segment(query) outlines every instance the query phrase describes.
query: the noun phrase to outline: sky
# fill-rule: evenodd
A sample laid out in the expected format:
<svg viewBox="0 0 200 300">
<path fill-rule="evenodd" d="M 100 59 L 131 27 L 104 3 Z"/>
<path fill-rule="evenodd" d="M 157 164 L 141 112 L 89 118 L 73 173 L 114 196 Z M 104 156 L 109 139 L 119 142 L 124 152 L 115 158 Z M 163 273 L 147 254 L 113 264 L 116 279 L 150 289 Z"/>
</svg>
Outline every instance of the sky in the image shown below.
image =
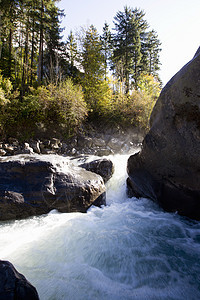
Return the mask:
<svg viewBox="0 0 200 300">
<path fill-rule="evenodd" d="M 75 0 L 71 1 L 61 0 L 58 4 L 59 7 L 64 10 L 66 16 L 62 21 L 62 27 L 65 27 L 64 36 L 65 41 L 71 29 L 74 32 L 78 30 L 83 26 L 88 26 L 93 24 L 101 34 L 105 21 L 110 25 L 110 29 L 114 28 L 113 23 L 114 17 L 118 11 L 123 11 L 125 6 L 133 8 L 139 8 L 145 12 L 145 19 L 148 23 L 150 25 L 149 30 L 153 29 L 157 32 L 161 45 L 162 50 L 160 54 L 161 69 L 159 74 L 164 86 L 168 82 L 173 75 L 192 58 L 200 45 L 199 35 L 200 23 L 200 0 L 96 0 Z"/>
</svg>

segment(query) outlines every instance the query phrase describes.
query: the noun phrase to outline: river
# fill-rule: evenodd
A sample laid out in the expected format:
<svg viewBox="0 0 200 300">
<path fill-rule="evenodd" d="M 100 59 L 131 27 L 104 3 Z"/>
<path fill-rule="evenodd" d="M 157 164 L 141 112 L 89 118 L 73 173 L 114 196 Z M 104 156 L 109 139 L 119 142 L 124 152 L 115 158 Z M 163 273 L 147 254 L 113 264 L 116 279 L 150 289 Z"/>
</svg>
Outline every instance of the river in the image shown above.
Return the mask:
<svg viewBox="0 0 200 300">
<path fill-rule="evenodd" d="M 18 221 L 0 223 L 0 258 L 10 261 L 37 289 L 41 300 L 151 300 L 195 300 L 200 299 L 200 223 L 171 213 L 166 213 L 150 200 L 130 198 L 126 197 L 126 169 L 127 155 L 110 156 L 115 165 L 115 172 L 113 177 L 107 184 L 107 206 L 100 208 L 92 206 L 86 214 L 78 213 L 60 213 L 53 211 L 46 215 Z M 73 164 L 77 164 L 76 159 Z"/>
</svg>

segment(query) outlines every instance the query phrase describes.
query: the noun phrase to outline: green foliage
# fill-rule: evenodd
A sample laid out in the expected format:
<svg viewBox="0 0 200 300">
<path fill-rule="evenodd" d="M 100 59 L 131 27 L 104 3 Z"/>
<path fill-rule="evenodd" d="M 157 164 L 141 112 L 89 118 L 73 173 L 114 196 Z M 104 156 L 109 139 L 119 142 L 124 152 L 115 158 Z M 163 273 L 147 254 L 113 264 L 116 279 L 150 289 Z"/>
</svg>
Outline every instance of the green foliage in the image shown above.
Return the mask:
<svg viewBox="0 0 200 300">
<path fill-rule="evenodd" d="M 160 43 L 157 36 L 155 31 L 147 32 L 148 24 L 144 18 L 145 14 L 142 10 L 129 8 L 125 6 L 123 11 L 119 11 L 116 15 L 114 19 L 115 31 L 116 32 L 113 37 L 113 48 L 112 65 L 113 73 L 119 80 L 125 84 L 125 91 L 127 95 L 133 86 L 136 90 L 138 87 L 138 81 L 141 74 L 144 71 L 155 76 L 158 76 L 157 72 L 159 69 L 159 59 Z"/>
<path fill-rule="evenodd" d="M 51 84 L 46 87 L 42 87 L 38 88 L 37 93 L 39 103 L 42 107 L 43 113 L 43 120 L 46 126 L 54 124 L 54 125 L 59 124 L 64 125 L 68 135 L 72 135 L 81 124 L 87 115 L 87 111 L 86 104 L 84 100 L 82 90 L 80 86 L 74 85 L 70 79 L 68 79 L 57 86 L 52 84 Z"/>
<path fill-rule="evenodd" d="M 60 26 L 60 19 L 64 16 L 63 11 L 56 6 L 56 0 L 40 0 L 42 1 L 30 0 L 22 1 L 0 0 L 0 67 L 4 76 L 9 78 L 15 86 L 15 88 L 20 88 L 22 97 L 28 89 L 28 86 L 38 83 L 44 82 L 47 77 L 49 81 L 57 77 L 58 63 L 61 70 L 62 68 L 60 61 L 63 56 L 64 49 L 61 40 L 61 34 L 62 30 Z"/>
<path fill-rule="evenodd" d="M 78 52 L 77 45 L 77 41 L 71 30 L 70 33 L 68 36 L 66 44 L 67 55 L 69 59 L 70 69 L 69 69 L 71 78 L 72 77 L 75 77 L 76 73 L 76 69 L 75 65 L 78 60 L 79 55 Z"/>
<path fill-rule="evenodd" d="M 84 92 L 84 97 L 89 109 L 89 117 L 93 119 L 104 114 L 104 110 L 106 110 L 109 105 L 112 93 L 107 81 L 104 80 L 105 73 L 104 70 L 105 63 L 104 58 L 102 51 L 102 43 L 99 35 L 95 27 L 92 24 L 86 32 L 83 43 L 82 58 L 82 66 L 84 70 L 84 75 L 82 80 L 82 84 Z"/>
<path fill-rule="evenodd" d="M 133 91 L 132 95 L 130 97 L 129 103 L 131 103 L 130 107 L 130 111 L 134 111 L 135 119 L 130 121 L 132 122 L 137 126 L 146 130 L 150 129 L 149 128 L 149 121 L 152 110 L 160 93 L 160 82 L 155 78 L 151 75 L 142 75 L 144 76 L 140 76 L 138 83 L 138 89 L 137 91 Z"/>
<path fill-rule="evenodd" d="M 145 34 L 144 39 L 144 43 L 142 49 L 141 71 L 144 72 L 149 73 L 147 74 L 152 75 L 155 77 L 159 78 L 158 73 L 158 72 L 160 68 L 159 54 L 161 50 L 160 46 L 161 44 L 155 31 L 153 30 Z"/>
<path fill-rule="evenodd" d="M 97 118 L 104 118 L 112 108 L 112 91 L 109 86 L 107 81 L 101 80 L 97 80 L 95 81 L 90 81 L 85 87 L 84 96 L 88 106 L 89 112 L 89 119 L 93 120 Z"/>
<path fill-rule="evenodd" d="M 81 63 L 84 70 L 84 76 L 88 79 L 92 78 L 95 79 L 99 79 L 103 78 L 104 72 L 104 58 L 101 50 L 102 50 L 101 40 L 96 28 L 92 25 L 91 25 L 87 31 L 86 31 L 83 43 L 83 49 L 81 54 L 82 58 L 82 62 Z"/>
<path fill-rule="evenodd" d="M 53 84 L 49 84 L 48 86 L 41 86 L 36 89 L 32 88 L 28 94 L 21 99 L 19 97 L 8 102 L 4 108 L 4 113 L 1 122 L 1 128 L 3 136 L 14 135 L 21 137 L 32 137 L 36 135 L 41 127 L 46 131 L 54 129 L 66 136 L 70 136 L 73 135 L 87 116 L 87 108 L 83 98 L 83 94 L 80 86 L 74 85 L 70 79 L 68 79 L 57 86 Z"/>
<path fill-rule="evenodd" d="M 1 106 L 6 104 L 9 100 L 9 96 L 11 95 L 11 92 L 13 88 L 12 84 L 10 80 L 6 78 L 3 78 L 0 71 L 0 104 Z"/>
<path fill-rule="evenodd" d="M 124 128 L 133 126 L 143 128 L 141 129 L 148 130 L 149 128 L 149 120 L 151 112 L 160 92 L 160 82 L 151 75 L 142 75 L 138 83 L 139 89 L 133 91 L 131 95 L 127 95 L 123 93 L 120 89 L 112 95 L 111 99 L 106 107 L 104 105 L 104 113 L 103 117 L 105 121 L 111 125 L 118 125 L 124 127 Z"/>
<path fill-rule="evenodd" d="M 104 78 L 106 81 L 107 77 L 108 69 L 110 58 L 111 60 L 112 39 L 111 33 L 109 29 L 109 25 L 106 23 L 105 23 L 103 28 L 103 32 L 100 38 L 101 40 L 102 47 L 102 51 L 104 62 Z"/>
<path fill-rule="evenodd" d="M 42 128 L 50 133 L 56 130 L 67 136 L 72 135 L 86 118 L 88 113 L 88 121 L 100 120 L 106 123 L 127 126 L 139 126 L 143 128 L 148 128 L 148 121 L 151 111 L 160 91 L 160 84 L 158 80 L 160 43 L 154 30 L 148 32 L 148 23 L 144 18 L 145 14 L 141 9 L 124 7 L 124 11 L 118 11 L 114 19 L 114 32 L 109 31 L 109 25 L 105 23 L 101 37 L 93 25 L 88 28 L 79 43 L 71 31 L 66 43 L 62 42 L 60 22 L 65 13 L 56 6 L 57 0 L 30 0 L 24 1 L 0 0 L 0 68 L 2 72 L 0 76 L 0 132 L 5 135 L 19 133 L 30 137 L 37 134 L 38 130 Z M 65 80 L 68 76 L 74 81 Z M 110 71 L 114 79 L 110 80 Z M 81 83 L 81 87 L 74 84 Z"/>
</svg>

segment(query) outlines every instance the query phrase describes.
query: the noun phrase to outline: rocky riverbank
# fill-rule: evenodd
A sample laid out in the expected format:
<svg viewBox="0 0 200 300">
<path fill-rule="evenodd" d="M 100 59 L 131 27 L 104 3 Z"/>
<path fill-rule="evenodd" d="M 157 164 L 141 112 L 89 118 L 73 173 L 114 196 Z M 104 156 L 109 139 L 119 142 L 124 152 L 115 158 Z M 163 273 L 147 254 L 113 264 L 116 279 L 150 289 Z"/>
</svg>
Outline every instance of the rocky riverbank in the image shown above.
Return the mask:
<svg viewBox="0 0 200 300">
<path fill-rule="evenodd" d="M 141 144 L 144 135 L 141 131 L 137 129 L 126 131 L 110 129 L 106 131 L 102 132 L 98 131 L 95 129 L 91 128 L 91 130 L 85 133 L 80 133 L 76 136 L 69 139 L 48 138 L 39 140 L 28 140 L 24 142 L 21 142 L 13 136 L 4 141 L 0 141 L 0 156 L 6 156 L 22 154 L 30 154 L 34 153 L 41 154 L 55 154 L 72 156 L 76 156 L 82 154 L 102 156 L 119 153 L 131 153 L 133 148 L 137 147 Z"/>
</svg>

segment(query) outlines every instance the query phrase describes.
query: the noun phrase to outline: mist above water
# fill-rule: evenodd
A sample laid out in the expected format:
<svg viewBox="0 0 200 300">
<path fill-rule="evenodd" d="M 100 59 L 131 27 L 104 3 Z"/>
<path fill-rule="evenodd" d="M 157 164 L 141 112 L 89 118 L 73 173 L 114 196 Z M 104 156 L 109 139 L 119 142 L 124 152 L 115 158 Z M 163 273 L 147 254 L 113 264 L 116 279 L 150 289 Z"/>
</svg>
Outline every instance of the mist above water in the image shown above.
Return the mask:
<svg viewBox="0 0 200 300">
<path fill-rule="evenodd" d="M 130 300 L 157 299 L 175 300 L 182 299 L 195 300 L 200 299 L 200 222 L 188 220 L 175 214 L 166 213 L 150 200 L 144 199 L 126 198 L 126 163 L 128 156 L 124 155 L 110 156 L 115 165 L 115 173 L 113 177 L 107 184 L 107 206 L 102 208 L 92 207 L 86 214 L 78 213 L 63 214 L 53 211 L 47 215 L 14 222 L 2 222 L 0 226 L 0 258 L 9 260 L 37 289 L 41 300 L 59 300 L 63 299 L 78 300 Z M 78 161 L 72 161 L 76 166 Z M 55 160 L 54 155 L 50 158 Z"/>
</svg>

